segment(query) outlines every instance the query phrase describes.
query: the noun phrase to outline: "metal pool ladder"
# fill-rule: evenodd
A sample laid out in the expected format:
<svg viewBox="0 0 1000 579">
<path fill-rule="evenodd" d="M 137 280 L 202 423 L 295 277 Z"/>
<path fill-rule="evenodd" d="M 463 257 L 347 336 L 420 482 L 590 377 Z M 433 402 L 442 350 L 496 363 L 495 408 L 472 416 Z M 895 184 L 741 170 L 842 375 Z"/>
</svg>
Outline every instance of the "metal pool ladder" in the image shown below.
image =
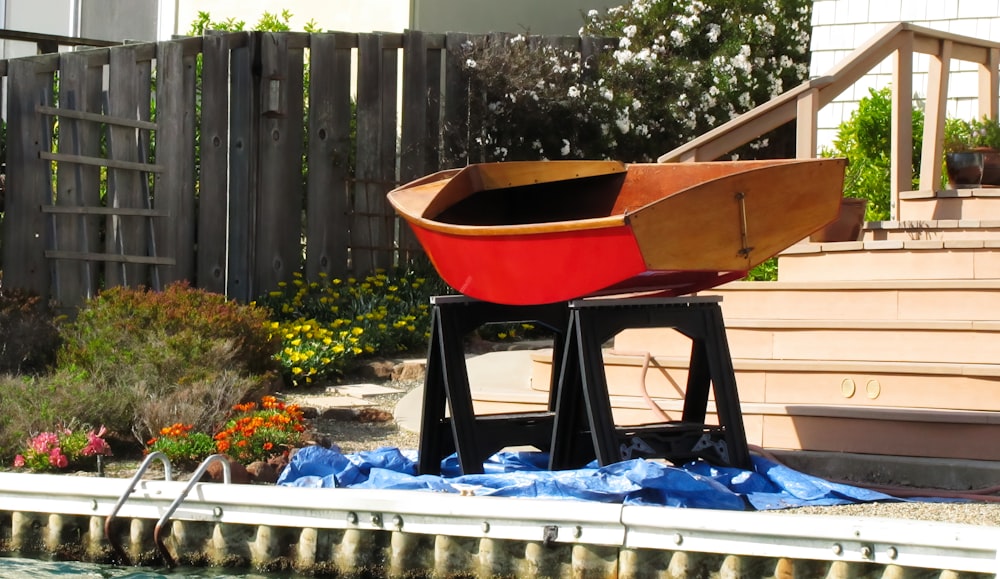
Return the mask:
<svg viewBox="0 0 1000 579">
<path fill-rule="evenodd" d="M 208 457 L 198 466 L 187 485 L 182 492 L 172 503 L 156 524 L 154 531 L 154 541 L 167 566 L 172 568 L 176 563 L 166 548 L 160 535 L 160 530 L 187 496 L 192 488 L 198 483 L 210 464 L 217 461 L 221 463 L 223 470 L 223 478 L 224 484 L 231 484 L 231 466 L 226 456 L 222 454 L 215 454 Z"/>
<path fill-rule="evenodd" d="M 149 467 L 151 463 L 157 460 L 162 462 L 164 469 L 165 481 L 172 481 L 172 465 L 165 453 L 157 451 L 149 454 L 141 464 L 132 478 L 127 488 L 118 500 L 111 512 L 105 519 L 104 528 L 105 537 L 116 554 L 121 560 L 123 564 L 128 564 L 129 561 L 128 556 L 118 543 L 110 532 L 111 526 L 118 513 L 128 498 L 133 493 L 138 482 Z"/>
</svg>

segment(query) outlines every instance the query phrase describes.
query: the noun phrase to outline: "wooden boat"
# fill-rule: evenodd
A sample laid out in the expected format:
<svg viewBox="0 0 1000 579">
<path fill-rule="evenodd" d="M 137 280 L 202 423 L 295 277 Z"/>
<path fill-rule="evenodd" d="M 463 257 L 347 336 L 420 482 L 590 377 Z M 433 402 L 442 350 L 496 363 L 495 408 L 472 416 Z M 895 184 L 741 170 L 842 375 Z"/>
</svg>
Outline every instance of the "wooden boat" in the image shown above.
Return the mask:
<svg viewBox="0 0 1000 579">
<path fill-rule="evenodd" d="M 456 290 L 471 297 L 495 303 L 521 305 L 550 303 L 588 296 L 654 291 L 665 296 L 688 294 L 745 276 L 747 271 L 835 219 L 839 210 L 846 162 L 842 159 L 810 159 L 627 165 L 613 161 L 549 161 L 476 164 L 436 173 L 399 187 L 388 194 L 389 201 L 410 226 L 444 280 Z"/>
</svg>

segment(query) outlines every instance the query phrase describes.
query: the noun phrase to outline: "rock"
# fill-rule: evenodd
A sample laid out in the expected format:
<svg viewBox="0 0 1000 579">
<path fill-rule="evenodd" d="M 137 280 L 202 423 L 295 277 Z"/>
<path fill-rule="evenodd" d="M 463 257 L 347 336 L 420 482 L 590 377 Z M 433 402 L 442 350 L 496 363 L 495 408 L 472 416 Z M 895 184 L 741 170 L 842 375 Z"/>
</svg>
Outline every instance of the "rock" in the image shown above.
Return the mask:
<svg viewBox="0 0 1000 579">
<path fill-rule="evenodd" d="M 257 461 L 247 466 L 246 469 L 253 478 L 253 482 L 261 484 L 273 484 L 277 482 L 278 478 L 278 473 L 273 465 L 268 462 Z"/>
<path fill-rule="evenodd" d="M 235 484 L 248 484 L 252 482 L 252 477 L 245 466 L 229 457 L 224 455 L 226 461 L 230 464 L 231 482 Z M 224 478 L 223 465 L 218 460 L 210 462 L 200 480 L 200 482 L 224 483 Z"/>
<path fill-rule="evenodd" d="M 421 360 L 410 360 L 401 362 L 394 367 L 392 379 L 396 381 L 420 381 L 424 379 L 425 375 L 425 370 L 426 362 L 422 358 Z"/>
<path fill-rule="evenodd" d="M 357 411 L 356 418 L 357 422 L 365 423 L 388 422 L 393 420 L 393 415 L 389 412 L 376 408 L 363 408 Z"/>
</svg>

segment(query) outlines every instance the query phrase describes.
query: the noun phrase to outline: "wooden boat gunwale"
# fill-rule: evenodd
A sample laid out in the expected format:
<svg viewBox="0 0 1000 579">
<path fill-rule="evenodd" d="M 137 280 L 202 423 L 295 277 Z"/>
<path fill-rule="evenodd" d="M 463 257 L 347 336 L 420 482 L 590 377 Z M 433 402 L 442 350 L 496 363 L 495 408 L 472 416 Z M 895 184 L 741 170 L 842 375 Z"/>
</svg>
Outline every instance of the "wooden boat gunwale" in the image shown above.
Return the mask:
<svg viewBox="0 0 1000 579">
<path fill-rule="evenodd" d="M 621 166 L 626 174 L 630 166 L 647 167 L 665 167 L 669 165 L 656 163 L 638 163 L 626 164 L 615 161 L 520 161 L 472 165 L 457 169 L 444 170 L 410 182 L 390 192 L 387 197 L 393 206 L 405 220 L 428 230 L 464 237 L 473 234 L 478 237 L 535 235 L 628 226 L 632 217 L 658 204 L 667 202 L 671 198 L 709 186 L 715 186 L 727 179 L 760 171 L 772 170 L 777 166 L 798 165 L 817 161 L 817 159 L 776 159 L 741 162 L 739 171 L 726 172 L 709 179 L 704 179 L 632 208 L 625 208 L 621 212 L 599 217 L 510 225 L 470 225 L 443 222 L 423 215 L 436 210 L 435 202 L 442 191 L 469 171 L 481 171 L 483 166 L 521 166 L 547 164 L 560 167 L 561 172 L 550 172 L 548 180 L 509 181 L 502 183 L 477 181 L 477 189 L 466 192 L 465 198 L 484 191 L 522 185 L 581 178 L 579 174 L 567 178 L 565 169 L 583 164 L 590 165 Z M 725 166 L 733 162 L 702 162 L 701 165 Z M 615 173 L 592 171 L 587 177 Z M 450 182 L 438 188 L 431 186 L 446 179 Z"/>
<path fill-rule="evenodd" d="M 660 292 L 664 295 L 685 295 L 744 276 L 748 270 L 835 218 L 842 195 L 844 159 L 780 159 L 756 161 L 669 164 L 592 161 L 543 161 L 481 164 L 429 176 L 389 192 L 388 200 L 411 228 L 444 281 L 461 293 L 486 301 L 513 304 L 547 303 L 595 295 Z"/>
</svg>

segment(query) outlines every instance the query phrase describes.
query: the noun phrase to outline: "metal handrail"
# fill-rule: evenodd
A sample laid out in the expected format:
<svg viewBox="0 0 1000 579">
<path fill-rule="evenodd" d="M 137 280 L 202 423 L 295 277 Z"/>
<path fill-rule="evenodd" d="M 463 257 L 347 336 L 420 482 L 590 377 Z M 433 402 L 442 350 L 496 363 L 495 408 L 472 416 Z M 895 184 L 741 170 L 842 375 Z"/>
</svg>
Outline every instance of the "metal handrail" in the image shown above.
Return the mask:
<svg viewBox="0 0 1000 579">
<path fill-rule="evenodd" d="M 121 559 L 124 564 L 128 564 L 128 556 L 110 533 L 110 529 L 113 521 L 131 493 L 133 492 L 138 482 L 154 460 L 158 460 L 163 463 L 165 480 L 168 482 L 172 480 L 172 466 L 170 461 L 166 454 L 160 451 L 156 451 L 149 454 L 140 465 L 130 482 L 128 487 L 118 500 L 111 512 L 105 519 L 104 528 L 105 537 L 114 551 Z"/>
<path fill-rule="evenodd" d="M 231 468 L 228 457 L 222 454 L 215 454 L 208 457 L 198 466 L 187 485 L 181 493 L 171 504 L 156 524 L 154 531 L 154 541 L 165 562 L 168 567 L 172 567 L 177 564 L 167 550 L 160 535 L 161 529 L 195 485 L 200 482 L 202 476 L 212 462 L 219 461 L 223 467 L 223 478 L 224 484 L 231 484 Z"/>
</svg>

